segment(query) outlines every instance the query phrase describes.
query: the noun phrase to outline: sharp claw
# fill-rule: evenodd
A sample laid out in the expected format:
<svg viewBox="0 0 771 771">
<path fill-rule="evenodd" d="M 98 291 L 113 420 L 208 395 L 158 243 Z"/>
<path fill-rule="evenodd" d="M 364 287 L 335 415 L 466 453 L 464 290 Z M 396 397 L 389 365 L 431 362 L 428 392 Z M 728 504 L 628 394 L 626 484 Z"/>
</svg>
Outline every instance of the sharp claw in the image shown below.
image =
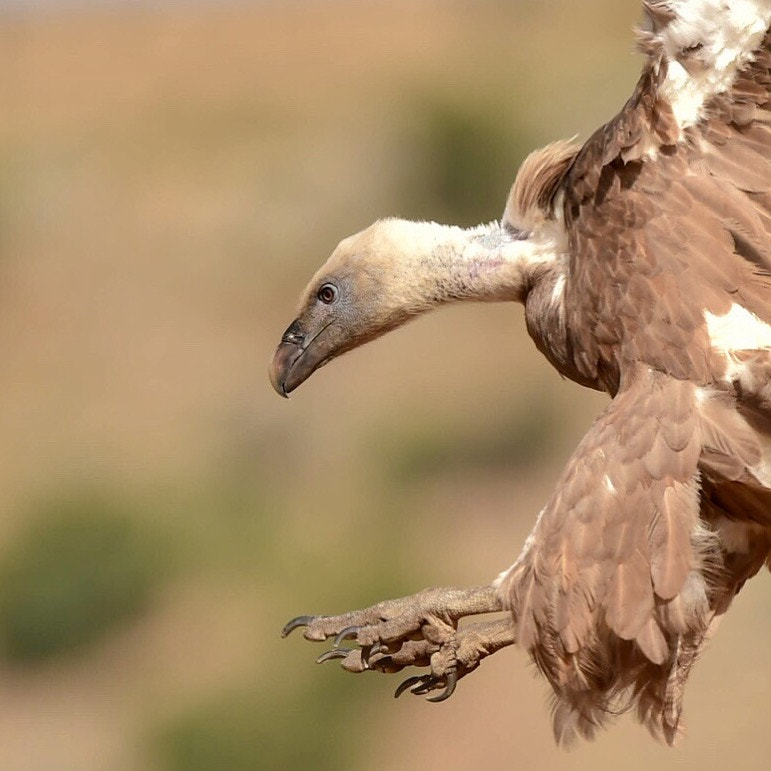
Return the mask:
<svg viewBox="0 0 771 771">
<path fill-rule="evenodd" d="M 281 637 L 284 638 L 288 636 L 293 630 L 299 627 L 307 626 L 317 617 L 305 615 L 296 617 L 289 621 L 283 628 L 281 632 Z"/>
<path fill-rule="evenodd" d="M 346 658 L 348 654 L 352 652 L 352 649 L 344 648 L 335 648 L 324 653 L 316 659 L 316 663 L 319 664 L 335 659 L 342 659 Z"/>
<path fill-rule="evenodd" d="M 355 637 L 358 632 L 362 627 L 360 626 L 349 626 L 344 629 L 338 633 L 334 640 L 333 645 L 336 649 L 341 644 L 343 640 Z"/>
<path fill-rule="evenodd" d="M 394 698 L 399 698 L 406 690 L 410 689 L 415 685 L 423 680 L 425 676 L 413 676 L 405 679 L 397 688 L 394 694 Z"/>
<path fill-rule="evenodd" d="M 426 675 L 421 678 L 422 682 L 411 689 L 411 693 L 415 695 L 423 695 L 431 691 L 436 684 L 440 681 L 436 676 L 430 675 Z"/>
<path fill-rule="evenodd" d="M 433 697 L 428 698 L 427 701 L 434 703 L 438 703 L 450 698 L 453 694 L 456 688 L 458 680 L 457 671 L 453 670 L 446 675 L 446 686 L 443 692 Z"/>
<path fill-rule="evenodd" d="M 375 655 L 386 648 L 382 642 L 379 641 L 372 645 L 367 653 L 367 659 Z"/>
</svg>

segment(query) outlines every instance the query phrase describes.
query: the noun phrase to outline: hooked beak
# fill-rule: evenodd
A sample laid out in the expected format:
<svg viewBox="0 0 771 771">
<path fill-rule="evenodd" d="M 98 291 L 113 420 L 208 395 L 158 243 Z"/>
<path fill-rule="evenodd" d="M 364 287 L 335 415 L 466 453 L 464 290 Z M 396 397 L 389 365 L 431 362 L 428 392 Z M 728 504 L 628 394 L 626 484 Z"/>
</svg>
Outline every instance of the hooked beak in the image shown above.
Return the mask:
<svg viewBox="0 0 771 771">
<path fill-rule="evenodd" d="M 325 325 L 320 331 L 309 338 L 303 330 L 298 319 L 293 322 L 284 333 L 274 355 L 269 368 L 269 378 L 274 389 L 281 397 L 288 398 L 288 394 L 305 381 L 313 372 L 330 358 L 330 347 L 324 333 L 330 324 Z"/>
</svg>

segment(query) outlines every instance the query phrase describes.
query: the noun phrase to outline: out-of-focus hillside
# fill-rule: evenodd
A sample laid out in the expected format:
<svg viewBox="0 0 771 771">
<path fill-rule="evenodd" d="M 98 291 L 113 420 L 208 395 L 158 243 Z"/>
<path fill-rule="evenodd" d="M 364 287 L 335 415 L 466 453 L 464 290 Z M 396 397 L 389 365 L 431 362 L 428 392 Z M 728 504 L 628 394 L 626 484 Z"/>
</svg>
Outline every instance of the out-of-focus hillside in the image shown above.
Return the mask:
<svg viewBox="0 0 771 771">
<path fill-rule="evenodd" d="M 527 339 L 520 309 L 500 306 L 452 308 L 427 318 L 324 369 L 286 404 L 268 386 L 265 367 L 307 278 L 341 238 L 385 214 L 468 223 L 499 216 L 518 163 L 530 149 L 555 138 L 591 132 L 631 94 L 639 64 L 631 43 L 637 2 L 398 1 L 204 5 L 183 11 L 118 6 L 70 13 L 36 10 L 0 14 L 0 260 L 0 753 L 0 768 L 11 771 L 276 769 L 561 768 L 768 768 L 771 744 L 766 732 L 769 577 L 758 577 L 743 593 L 694 677 L 686 702 L 690 733 L 679 750 L 663 750 L 627 717 L 595 743 L 565 754 L 552 746 L 545 687 L 520 652 L 504 652 L 488 662 L 444 705 L 389 697 L 399 680 L 312 665 L 321 648 L 277 635 L 286 618 L 302 612 L 335 612 L 435 584 L 485 582 L 514 559 L 564 460 L 605 400 L 559 379 Z"/>
</svg>

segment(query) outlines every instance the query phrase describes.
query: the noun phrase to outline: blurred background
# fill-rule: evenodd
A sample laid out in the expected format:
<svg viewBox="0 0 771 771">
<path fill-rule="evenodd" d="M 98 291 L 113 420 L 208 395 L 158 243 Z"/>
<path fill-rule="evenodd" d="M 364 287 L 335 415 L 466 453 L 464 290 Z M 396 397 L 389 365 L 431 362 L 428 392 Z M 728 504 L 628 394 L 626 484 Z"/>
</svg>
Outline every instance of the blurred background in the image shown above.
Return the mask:
<svg viewBox="0 0 771 771">
<path fill-rule="evenodd" d="M 519 161 L 533 148 L 556 138 L 588 133 L 615 113 L 632 90 L 640 64 L 629 30 L 638 19 L 638 2 L 392 0 L 388 2 L 5 2 L 0 6 L 0 509 L 0 767 L 6 771 L 194 771 L 258 769 L 530 769 L 767 769 L 771 763 L 768 704 L 769 579 L 763 574 L 745 588 L 710 650 L 695 670 L 686 700 L 689 735 L 675 751 L 658 746 L 628 715 L 597 741 L 564 753 L 552 743 L 546 686 L 520 651 L 506 650 L 488 661 L 443 705 L 390 697 L 400 678 L 343 673 L 335 664 L 313 665 L 324 648 L 278 632 L 296 613 L 336 613 L 432 585 L 485 583 L 514 560 L 564 461 L 606 400 L 560 379 L 527 339 L 520 307 L 459 306 L 428 317 L 322 370 L 287 403 L 267 383 L 266 366 L 304 284 L 341 238 L 388 214 L 468 225 L 499 217 Z"/>
</svg>

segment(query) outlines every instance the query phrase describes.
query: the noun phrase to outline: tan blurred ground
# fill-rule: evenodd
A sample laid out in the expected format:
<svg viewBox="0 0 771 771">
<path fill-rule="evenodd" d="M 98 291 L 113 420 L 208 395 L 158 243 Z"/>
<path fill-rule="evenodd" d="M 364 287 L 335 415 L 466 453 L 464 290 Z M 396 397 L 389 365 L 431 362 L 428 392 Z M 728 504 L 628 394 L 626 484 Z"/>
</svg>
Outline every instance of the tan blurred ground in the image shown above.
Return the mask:
<svg viewBox="0 0 771 771">
<path fill-rule="evenodd" d="M 396 681 L 312 667 L 316 648 L 276 634 L 287 617 L 303 611 L 331 612 L 430 584 L 484 582 L 511 562 L 567 455 L 604 400 L 558 379 L 527 339 L 518 308 L 458 307 L 428 318 L 322 371 L 287 404 L 275 398 L 264 369 L 306 277 L 341 237 L 386 214 L 411 215 L 404 184 L 413 106 L 429 92 L 453 103 L 482 104 L 537 143 L 579 132 L 584 137 L 617 109 L 632 90 L 638 62 L 630 52 L 637 2 L 326 2 L 204 7 L 188 11 L 108 10 L 73 13 L 15 13 L 0 20 L 0 331 L 0 537 L 10 551 L 36 499 L 78 486 L 108 487 L 133 501 L 140 521 L 161 524 L 184 549 L 183 565 L 158 591 L 149 610 L 87 650 L 27 670 L 0 664 L 0 768 L 12 771 L 183 768 L 164 755 L 162 736 L 188 714 L 246 689 L 294 714 L 291 742 L 308 745 L 322 712 L 355 700 L 356 711 L 332 725 L 342 747 L 341 767 L 355 769 L 565 768 L 764 769 L 771 766 L 771 738 L 768 733 L 768 575 L 745 589 L 693 678 L 686 704 L 690 733 L 679 750 L 660 748 L 627 717 L 598 741 L 567 754 L 552 747 L 545 688 L 521 653 L 501 653 L 470 678 L 447 705 L 389 699 Z M 487 469 L 474 464 L 407 480 L 392 470 L 398 445 L 437 433 L 465 442 L 528 414 L 547 415 L 552 438 L 545 457 Z M 223 515 L 217 501 L 242 487 L 253 510 Z M 305 704 L 305 689 L 334 693 L 335 701 Z M 243 767 L 274 768 L 268 755 Z"/>
</svg>

